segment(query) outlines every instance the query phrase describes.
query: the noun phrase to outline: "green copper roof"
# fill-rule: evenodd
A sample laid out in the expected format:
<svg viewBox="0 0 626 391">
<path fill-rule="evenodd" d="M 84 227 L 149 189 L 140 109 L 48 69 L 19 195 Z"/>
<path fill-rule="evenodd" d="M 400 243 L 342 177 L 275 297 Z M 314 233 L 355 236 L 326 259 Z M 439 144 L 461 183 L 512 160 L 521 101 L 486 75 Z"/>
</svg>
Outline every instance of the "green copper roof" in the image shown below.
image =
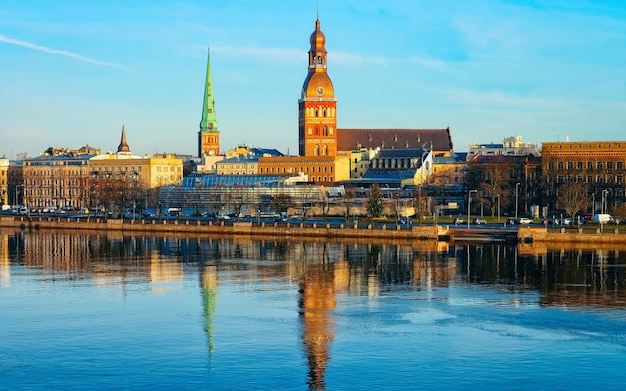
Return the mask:
<svg viewBox="0 0 626 391">
<path fill-rule="evenodd" d="M 200 124 L 200 132 L 218 132 L 218 125 L 215 113 L 215 105 L 213 92 L 210 62 L 210 51 L 207 58 L 207 66 L 204 97 L 202 118 Z"/>
</svg>

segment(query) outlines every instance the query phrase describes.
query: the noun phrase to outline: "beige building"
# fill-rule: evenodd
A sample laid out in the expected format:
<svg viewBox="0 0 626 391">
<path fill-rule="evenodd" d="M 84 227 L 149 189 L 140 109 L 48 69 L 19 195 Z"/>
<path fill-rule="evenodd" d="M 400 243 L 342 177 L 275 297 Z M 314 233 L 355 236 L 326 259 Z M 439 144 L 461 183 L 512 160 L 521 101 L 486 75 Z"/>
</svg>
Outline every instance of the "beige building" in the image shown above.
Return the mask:
<svg viewBox="0 0 626 391">
<path fill-rule="evenodd" d="M 135 187 L 147 189 L 170 185 L 178 185 L 182 182 L 183 172 L 183 161 L 172 154 L 156 154 L 151 157 L 148 155 L 143 156 L 133 155 L 127 143 L 124 126 L 122 126 L 122 136 L 117 152 L 113 153 L 102 154 L 92 157 L 89 162 L 90 173 L 92 177 L 100 179 L 114 179 L 125 180 L 133 183 Z"/>
<path fill-rule="evenodd" d="M 90 158 L 94 157 L 100 151 L 87 146 L 77 150 L 63 149 L 48 149 L 38 157 L 25 159 L 22 166 L 23 180 L 23 203 L 29 206 L 30 210 L 42 208 L 79 208 L 84 205 L 86 198 L 85 191 L 90 172 L 88 164 Z"/>
<path fill-rule="evenodd" d="M 8 159 L 4 158 L 0 158 L 0 202 L 1 206 L 8 205 L 8 179 L 9 165 L 10 163 Z"/>
</svg>

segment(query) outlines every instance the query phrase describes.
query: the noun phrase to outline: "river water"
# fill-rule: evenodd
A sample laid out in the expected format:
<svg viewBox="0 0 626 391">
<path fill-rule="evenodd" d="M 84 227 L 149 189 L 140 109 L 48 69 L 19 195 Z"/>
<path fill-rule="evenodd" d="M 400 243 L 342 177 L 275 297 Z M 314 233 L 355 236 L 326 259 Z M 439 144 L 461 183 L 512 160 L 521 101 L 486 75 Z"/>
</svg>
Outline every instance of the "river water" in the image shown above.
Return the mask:
<svg viewBox="0 0 626 391">
<path fill-rule="evenodd" d="M 287 241 L 280 238 L 157 237 L 75 232 L 12 231 L 0 229 L 0 389 L 60 389 L 301 390 L 312 389 L 347 390 L 412 389 L 435 390 L 624 390 L 626 379 L 625 247 L 596 249 L 533 245 L 448 244 L 421 241 L 411 242 L 312 240 Z"/>
</svg>

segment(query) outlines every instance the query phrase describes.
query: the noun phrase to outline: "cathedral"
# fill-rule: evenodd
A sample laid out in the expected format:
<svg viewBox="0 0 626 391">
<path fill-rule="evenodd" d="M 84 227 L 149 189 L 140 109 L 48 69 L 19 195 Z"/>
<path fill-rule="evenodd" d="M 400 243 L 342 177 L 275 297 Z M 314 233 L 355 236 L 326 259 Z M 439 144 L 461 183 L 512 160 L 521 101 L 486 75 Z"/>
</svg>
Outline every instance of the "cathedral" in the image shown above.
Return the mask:
<svg viewBox="0 0 626 391">
<path fill-rule="evenodd" d="M 326 38 L 321 30 L 319 17 L 315 22 L 315 28 L 310 37 L 310 47 L 308 53 L 308 69 L 298 101 L 298 156 L 259 156 L 255 163 L 259 175 L 274 175 L 286 177 L 299 176 L 306 177 L 308 182 L 320 185 L 329 185 L 361 178 L 367 170 L 368 162 L 383 150 L 389 149 L 411 151 L 419 151 L 420 156 L 414 158 L 419 159 L 423 156 L 422 149 L 427 149 L 432 156 L 449 156 L 454 152 L 449 128 L 437 129 L 337 129 L 337 101 L 332 81 L 328 73 L 328 53 L 325 46 Z M 205 159 L 219 158 L 220 153 L 219 134 L 215 112 L 209 59 L 207 59 L 207 68 L 202 118 L 198 135 L 198 154 Z M 414 164 L 400 165 L 400 159 L 394 159 L 395 168 L 414 169 Z M 405 161 L 415 161 L 408 154 Z M 381 175 L 380 169 L 377 175 Z"/>
</svg>

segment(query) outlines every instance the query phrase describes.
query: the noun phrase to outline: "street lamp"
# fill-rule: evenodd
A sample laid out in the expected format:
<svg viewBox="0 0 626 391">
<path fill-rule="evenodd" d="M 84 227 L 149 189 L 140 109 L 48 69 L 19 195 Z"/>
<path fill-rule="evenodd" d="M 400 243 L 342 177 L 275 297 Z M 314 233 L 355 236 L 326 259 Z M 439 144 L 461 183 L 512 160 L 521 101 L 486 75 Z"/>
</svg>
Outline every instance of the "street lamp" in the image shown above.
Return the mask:
<svg viewBox="0 0 626 391">
<path fill-rule="evenodd" d="M 608 211 L 608 208 L 606 207 L 607 199 L 607 195 L 609 191 L 608 189 L 604 189 L 602 192 L 602 207 L 601 209 L 603 214 L 607 212 L 605 211 Z"/>
<path fill-rule="evenodd" d="M 520 184 L 521 183 L 517 182 L 515 188 L 515 217 L 517 220 L 518 216 L 518 188 Z"/>
<path fill-rule="evenodd" d="M 18 202 L 19 198 L 18 197 L 18 188 L 22 187 L 23 189 L 24 187 L 24 185 L 22 184 L 17 184 L 15 188 L 15 204 L 18 205 L 19 205 Z"/>
<path fill-rule="evenodd" d="M 468 193 L 468 214 L 467 225 L 469 230 L 470 228 L 470 222 L 471 204 L 471 193 L 475 192 L 476 194 L 477 190 L 469 190 Z"/>
<path fill-rule="evenodd" d="M 500 222 L 500 201 L 499 194 L 496 195 L 497 201 L 498 217 L 498 222 Z"/>
</svg>

